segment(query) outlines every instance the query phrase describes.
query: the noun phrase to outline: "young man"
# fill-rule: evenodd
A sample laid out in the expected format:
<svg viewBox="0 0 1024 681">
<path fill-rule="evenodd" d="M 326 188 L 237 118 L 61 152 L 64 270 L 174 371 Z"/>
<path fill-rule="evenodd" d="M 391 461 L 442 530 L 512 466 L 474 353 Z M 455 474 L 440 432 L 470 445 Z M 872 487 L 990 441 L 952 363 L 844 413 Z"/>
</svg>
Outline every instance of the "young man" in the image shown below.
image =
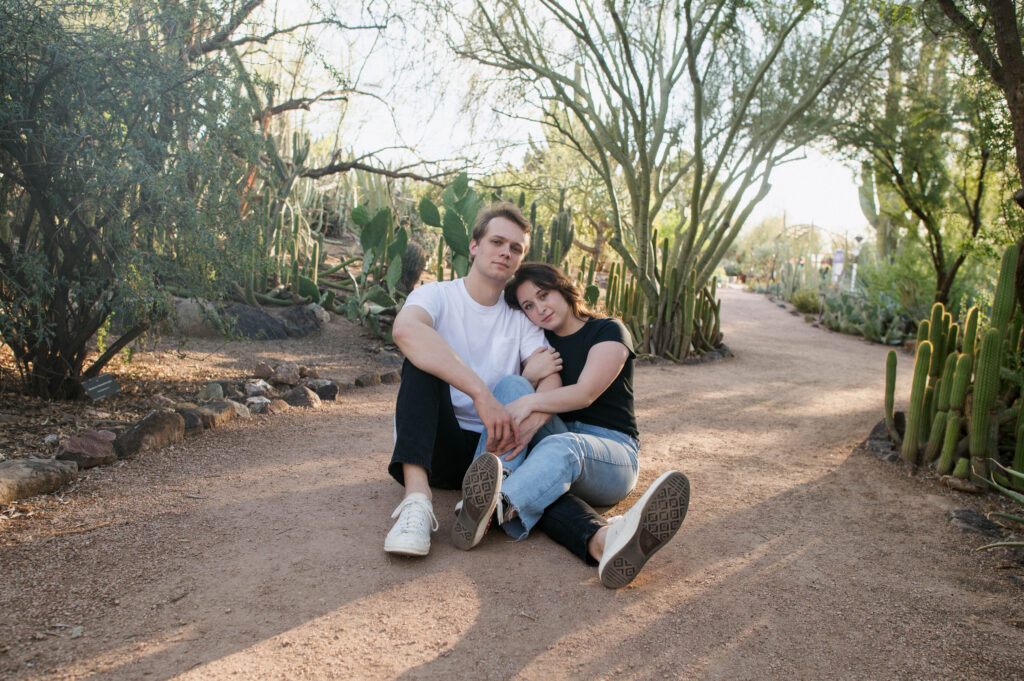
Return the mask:
<svg viewBox="0 0 1024 681">
<path fill-rule="evenodd" d="M 491 391 L 503 376 L 519 374 L 523 362 L 537 349 L 547 345 L 542 332 L 519 311 L 510 308 L 502 298 L 503 287 L 525 256 L 531 226 L 514 203 L 497 203 L 479 212 L 470 241 L 471 270 L 464 279 L 426 284 L 411 292 L 393 326 L 393 338 L 406 357 L 396 408 L 396 444 L 388 472 L 404 486 L 405 496 L 393 515 L 397 520 L 385 539 L 386 552 L 423 557 L 430 549 L 430 532 L 438 527 L 431 503 L 431 486 L 448 489 L 460 488 L 484 427 L 490 435 L 489 451 L 506 451 L 530 439 L 548 417 L 537 413 L 517 425 Z M 556 373 L 541 380 L 532 380 L 540 390 L 561 384 Z"/>
</svg>

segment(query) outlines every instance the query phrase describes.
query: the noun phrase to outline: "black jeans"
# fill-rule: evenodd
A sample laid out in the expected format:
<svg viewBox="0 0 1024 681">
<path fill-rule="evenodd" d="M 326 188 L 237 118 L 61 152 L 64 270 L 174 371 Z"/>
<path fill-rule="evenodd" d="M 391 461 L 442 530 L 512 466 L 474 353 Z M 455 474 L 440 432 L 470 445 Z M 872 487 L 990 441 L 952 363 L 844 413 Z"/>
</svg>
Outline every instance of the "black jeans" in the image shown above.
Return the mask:
<svg viewBox="0 0 1024 681">
<path fill-rule="evenodd" d="M 407 463 L 423 467 L 427 472 L 430 486 L 444 489 L 460 489 L 466 469 L 472 461 L 481 434 L 460 428 L 453 409 L 449 384 L 405 360 L 402 370 L 402 379 L 397 398 L 395 419 L 396 441 L 388 471 L 400 484 L 404 484 L 402 465 Z M 565 494 L 546 509 L 537 525 L 550 537 L 590 565 L 598 564 L 587 551 L 588 542 L 601 527 L 607 524 L 602 517 L 587 504 L 571 494 Z"/>
<path fill-rule="evenodd" d="M 450 386 L 440 379 L 418 368 L 406 359 L 402 369 L 402 379 L 397 397 L 395 418 L 396 442 L 388 471 L 400 484 L 404 484 L 402 465 L 408 463 L 423 467 L 427 472 L 430 486 L 443 489 L 460 489 L 465 472 L 473 458 L 481 433 L 461 429 L 455 416 L 451 400 Z"/>
</svg>

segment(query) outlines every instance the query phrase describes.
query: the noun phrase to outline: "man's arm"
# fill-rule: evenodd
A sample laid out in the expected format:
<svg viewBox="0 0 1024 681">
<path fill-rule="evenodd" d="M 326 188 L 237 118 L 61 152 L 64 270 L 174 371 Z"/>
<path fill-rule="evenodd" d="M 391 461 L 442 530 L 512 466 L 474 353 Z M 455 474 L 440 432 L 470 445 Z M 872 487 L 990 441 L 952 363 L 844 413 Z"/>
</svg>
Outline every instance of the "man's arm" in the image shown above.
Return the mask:
<svg viewBox="0 0 1024 681">
<path fill-rule="evenodd" d="M 490 442 L 495 442 L 497 452 L 511 447 L 518 438 L 518 427 L 502 404 L 496 400 L 487 385 L 459 356 L 434 328 L 431 316 L 424 308 L 414 305 L 407 305 L 401 309 L 395 319 L 392 331 L 393 340 L 408 360 L 418 368 L 442 380 L 466 394 L 473 400 L 477 413 L 487 430 Z"/>
</svg>

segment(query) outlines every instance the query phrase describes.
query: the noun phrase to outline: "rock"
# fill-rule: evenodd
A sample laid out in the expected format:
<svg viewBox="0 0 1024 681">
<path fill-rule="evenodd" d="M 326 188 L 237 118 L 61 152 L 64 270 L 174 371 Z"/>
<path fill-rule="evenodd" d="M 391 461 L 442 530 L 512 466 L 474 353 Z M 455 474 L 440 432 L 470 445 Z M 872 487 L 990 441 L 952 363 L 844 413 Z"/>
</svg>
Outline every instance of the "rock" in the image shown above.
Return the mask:
<svg viewBox="0 0 1024 681">
<path fill-rule="evenodd" d="M 60 440 L 59 435 L 55 434 L 47 434 L 44 439 L 44 444 L 48 446 L 53 446 L 59 444 Z"/>
<path fill-rule="evenodd" d="M 314 389 L 317 396 L 322 400 L 335 401 L 339 393 L 339 387 L 335 384 L 328 381 L 326 385 L 322 385 Z"/>
<path fill-rule="evenodd" d="M 889 439 L 887 427 L 884 419 L 881 419 L 872 430 L 864 445 L 877 457 L 883 461 L 894 462 L 900 459 L 900 453 L 894 449 Z"/>
<path fill-rule="evenodd" d="M 404 362 L 404 358 L 397 353 L 384 351 L 379 353 L 377 356 L 377 360 L 382 366 L 397 367 L 401 367 Z"/>
<path fill-rule="evenodd" d="M 268 363 L 261 362 L 256 365 L 253 372 L 253 376 L 259 379 L 270 379 L 273 375 L 274 370 Z"/>
<path fill-rule="evenodd" d="M 300 365 L 299 370 L 301 378 L 317 379 L 319 378 L 319 374 L 318 370 L 314 367 L 309 367 Z"/>
<path fill-rule="evenodd" d="M 200 406 L 197 410 L 203 423 L 203 427 L 207 429 L 213 429 L 221 426 L 237 418 L 236 403 L 229 401 L 219 401 Z"/>
<path fill-rule="evenodd" d="M 115 452 L 119 458 L 128 458 L 140 452 L 161 448 L 180 442 L 184 439 L 184 420 L 180 414 L 169 411 L 153 411 L 116 439 L 114 443 Z"/>
<path fill-rule="evenodd" d="M 258 379 L 253 382 L 246 383 L 244 387 L 247 396 L 252 397 L 264 395 L 272 390 L 272 386 L 262 379 Z"/>
<path fill-rule="evenodd" d="M 216 382 L 210 382 L 197 394 L 196 399 L 197 402 L 208 402 L 216 400 L 220 400 L 224 398 L 224 390 L 220 383 Z"/>
<path fill-rule="evenodd" d="M 381 384 L 381 376 L 376 372 L 361 374 L 360 376 L 355 379 L 355 385 L 358 387 L 368 387 Z"/>
<path fill-rule="evenodd" d="M 184 435 L 191 436 L 204 431 L 203 422 L 198 410 L 198 406 L 188 403 L 183 403 L 176 408 L 176 412 L 183 418 L 184 424 Z"/>
<path fill-rule="evenodd" d="M 317 394 L 305 386 L 298 386 L 285 394 L 283 398 L 285 402 L 292 406 L 307 407 L 317 408 L 321 406 L 321 401 Z"/>
<path fill-rule="evenodd" d="M 73 461 L 30 458 L 0 461 L 0 503 L 6 503 L 27 497 L 51 492 L 75 478 L 78 471 L 78 465 Z"/>
<path fill-rule="evenodd" d="M 113 443 L 117 436 L 113 432 L 104 430 L 99 431 L 90 429 L 78 434 L 63 442 L 57 451 L 56 458 L 61 460 L 74 461 L 77 465 L 79 470 L 112 463 L 116 460 Z"/>
<path fill-rule="evenodd" d="M 222 387 L 223 397 L 231 399 L 243 397 L 243 394 L 241 388 L 241 384 L 229 381 L 216 381 Z"/>
<path fill-rule="evenodd" d="M 300 382 L 301 377 L 298 365 L 291 363 L 284 363 L 275 368 L 273 375 L 271 379 L 273 383 L 281 383 L 294 386 Z"/>
<path fill-rule="evenodd" d="M 222 334 L 217 327 L 216 321 L 218 317 L 216 310 L 212 304 L 206 301 L 200 301 L 184 298 L 172 298 L 172 311 L 173 325 L 176 331 L 183 335 L 199 337 L 214 337 Z"/>
<path fill-rule="evenodd" d="M 224 310 L 223 316 L 230 332 L 240 337 L 258 340 L 280 340 L 288 336 L 284 326 L 276 319 L 261 309 L 239 303 L 235 303 Z"/>
<path fill-rule="evenodd" d="M 267 412 L 267 407 L 271 404 L 271 400 L 262 396 L 255 396 L 253 397 L 249 397 L 246 401 L 246 405 L 251 414 L 261 414 Z"/>
<path fill-rule="evenodd" d="M 227 400 L 222 403 L 229 406 L 234 410 L 237 418 L 247 419 L 251 419 L 251 412 L 245 404 L 235 400 Z"/>
<path fill-rule="evenodd" d="M 979 533 L 991 537 L 1001 537 L 1002 533 L 1000 527 L 981 514 L 971 509 L 955 509 L 947 513 L 947 517 L 954 526 L 964 531 Z"/>
<path fill-rule="evenodd" d="M 288 403 L 281 399 L 273 399 L 267 406 L 265 414 L 276 414 L 283 413 L 290 410 L 292 408 Z"/>
<path fill-rule="evenodd" d="M 329 320 L 329 314 L 322 307 L 314 302 L 304 306 L 298 306 L 287 308 L 281 315 L 281 323 L 288 336 L 305 337 L 318 330 Z"/>
<path fill-rule="evenodd" d="M 152 406 L 158 409 L 173 410 L 176 404 L 174 400 L 161 394 L 155 394 L 149 398 L 149 401 Z"/>
<path fill-rule="evenodd" d="M 330 379 L 315 378 L 311 378 L 302 383 L 307 387 L 315 391 L 320 388 L 333 383 Z"/>
<path fill-rule="evenodd" d="M 390 371 L 380 375 L 380 380 L 382 384 L 397 384 L 401 383 L 401 373 L 398 371 Z"/>
</svg>

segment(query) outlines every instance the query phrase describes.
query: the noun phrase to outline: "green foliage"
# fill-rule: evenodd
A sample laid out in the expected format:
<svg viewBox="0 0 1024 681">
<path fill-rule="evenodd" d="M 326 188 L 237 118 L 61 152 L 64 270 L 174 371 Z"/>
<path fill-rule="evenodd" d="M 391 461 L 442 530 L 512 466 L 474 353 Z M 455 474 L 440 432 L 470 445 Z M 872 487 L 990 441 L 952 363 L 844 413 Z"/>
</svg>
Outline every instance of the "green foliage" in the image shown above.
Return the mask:
<svg viewBox="0 0 1024 681">
<path fill-rule="evenodd" d="M 822 324 L 828 328 L 843 333 L 860 335 L 871 341 L 891 345 L 902 345 L 911 335 L 912 321 L 898 312 L 898 306 L 892 303 L 886 306 L 880 306 L 860 293 L 852 293 L 841 290 L 830 289 L 826 291 L 822 312 Z"/>
<path fill-rule="evenodd" d="M 810 314 L 818 314 L 821 310 L 821 295 L 817 289 L 807 288 L 803 288 L 796 291 L 789 300 L 796 309 L 803 313 Z"/>
<path fill-rule="evenodd" d="M 361 272 L 356 277 L 346 271 L 352 285 L 352 292 L 340 307 L 351 321 L 357 321 L 368 326 L 381 337 L 388 338 L 389 328 L 404 296 L 397 286 L 402 276 L 403 262 L 409 243 L 408 229 L 395 223 L 391 209 L 387 206 L 380 208 L 371 216 L 366 206 L 359 206 L 352 210 L 351 221 L 360 228 L 360 243 L 363 251 Z"/>
<path fill-rule="evenodd" d="M 0 336 L 12 350 L 30 391 L 50 398 L 78 394 L 78 379 L 96 374 L 111 357 L 167 311 L 165 288 L 186 285 L 208 290 L 213 280 L 242 271 L 254 231 L 238 214 L 238 177 L 258 152 L 249 109 L 240 104 L 226 65 L 213 55 L 186 61 L 181 54 L 189 32 L 163 33 L 167 27 L 197 20 L 194 7 L 170 4 L 158 10 L 134 12 L 130 3 L 116 1 L 102 6 L 77 0 L 57 4 L 35 0 L 8 0 L 0 8 L 0 224 Z M 113 313 L 123 333 L 86 369 L 86 343 Z"/>
<path fill-rule="evenodd" d="M 436 262 L 438 280 L 444 280 L 445 246 L 447 246 L 447 259 L 450 269 L 451 278 L 463 277 L 468 273 L 470 262 L 469 244 L 472 238 L 472 228 L 477 215 L 482 205 L 481 197 L 469 185 L 468 174 L 462 173 L 442 191 L 440 207 L 424 195 L 419 204 L 419 215 L 424 224 L 442 229 L 443 242 L 439 243 Z"/>
</svg>

